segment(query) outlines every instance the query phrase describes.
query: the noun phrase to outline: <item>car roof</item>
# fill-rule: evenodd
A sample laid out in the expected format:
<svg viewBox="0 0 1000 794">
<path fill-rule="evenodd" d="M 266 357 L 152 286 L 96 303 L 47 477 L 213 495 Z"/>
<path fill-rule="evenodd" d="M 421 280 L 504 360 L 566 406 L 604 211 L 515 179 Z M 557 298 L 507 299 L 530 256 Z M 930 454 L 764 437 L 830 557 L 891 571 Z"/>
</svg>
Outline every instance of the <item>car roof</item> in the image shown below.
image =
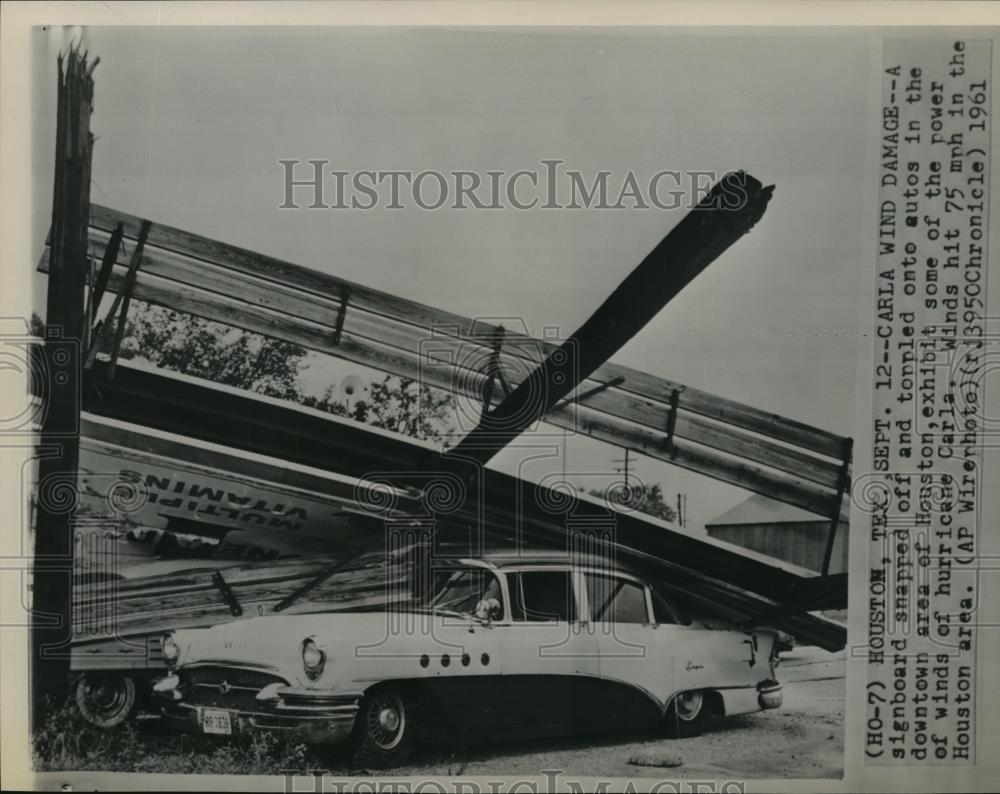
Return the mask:
<svg viewBox="0 0 1000 794">
<path fill-rule="evenodd" d="M 491 552 L 477 557 L 465 558 L 461 562 L 470 563 L 481 563 L 498 570 L 518 569 L 527 567 L 556 565 L 598 569 L 612 573 L 621 573 L 636 576 L 636 572 L 608 556 L 575 552 L 563 552 L 548 550 L 537 551 L 531 550 L 512 550 L 508 552 Z"/>
</svg>

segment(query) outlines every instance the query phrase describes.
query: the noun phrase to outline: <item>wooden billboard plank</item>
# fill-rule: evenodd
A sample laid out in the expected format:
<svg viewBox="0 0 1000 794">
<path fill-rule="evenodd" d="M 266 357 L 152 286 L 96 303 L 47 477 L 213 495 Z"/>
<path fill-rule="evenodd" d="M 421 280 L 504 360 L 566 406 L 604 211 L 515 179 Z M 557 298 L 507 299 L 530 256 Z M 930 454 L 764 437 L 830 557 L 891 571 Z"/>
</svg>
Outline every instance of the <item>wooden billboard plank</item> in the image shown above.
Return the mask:
<svg viewBox="0 0 1000 794">
<path fill-rule="evenodd" d="M 153 275 L 208 292 L 233 298 L 269 310 L 286 313 L 318 323 L 333 324 L 340 310 L 339 296 L 322 297 L 277 283 L 252 278 L 151 245 L 147 242 L 141 260 L 140 273 Z M 92 229 L 90 246 L 95 255 L 103 257 L 109 243 L 109 235 L 100 230 Z M 119 257 L 112 272 L 122 276 L 127 266 L 127 257 Z M 46 271 L 48 266 L 48 250 L 45 251 L 39 270 Z M 131 249 L 136 241 L 128 240 Z"/>
<path fill-rule="evenodd" d="M 119 616 L 155 615 L 175 610 L 202 606 L 227 608 L 216 588 L 193 588 L 176 589 L 171 592 L 159 592 L 156 588 L 132 590 L 128 599 L 115 599 L 114 606 Z M 305 576 L 297 578 L 267 576 L 266 573 L 257 579 L 230 583 L 238 601 L 244 604 L 266 603 L 275 602 L 286 596 L 309 579 Z M 386 588 L 385 570 L 370 568 L 335 575 L 327 586 L 342 597 Z M 93 606 L 95 602 L 83 600 L 75 603 L 85 615 L 88 606 Z"/>
<path fill-rule="evenodd" d="M 591 437 L 631 448 L 653 457 L 787 504 L 796 506 L 821 516 L 837 515 L 841 521 L 848 521 L 850 508 L 835 491 L 786 473 L 770 471 L 751 465 L 707 447 L 698 445 L 676 436 L 669 444 L 663 435 L 636 425 L 630 425 L 603 414 L 594 414 L 580 419 L 584 432 Z M 558 425 L 558 411 L 547 415 L 546 420 Z"/>
<path fill-rule="evenodd" d="M 463 360 L 468 344 L 449 335 L 436 335 L 425 346 L 421 340 L 364 312 L 353 312 L 344 324 L 339 342 L 333 338 L 333 326 L 312 323 L 282 307 L 279 312 L 257 303 L 252 304 L 222 293 L 211 293 L 156 274 L 140 272 L 132 291 L 137 298 L 274 337 L 424 383 L 478 401 L 485 381 L 483 373 L 449 363 L 483 363 L 483 359 Z M 840 478 L 840 465 L 736 430 L 717 426 L 685 410 L 676 412 L 673 435 L 834 489 Z M 654 433 L 666 431 L 670 406 L 624 391 L 610 389 L 590 395 L 581 407 L 588 416 L 593 411 L 649 427 Z M 582 427 L 570 411 L 550 412 L 545 420 L 566 429 L 577 430 Z M 118 291 L 124 282 L 124 273 L 116 268 L 109 281 L 109 290 Z M 509 379 L 516 384 L 523 372 L 507 370 Z M 375 341 L 379 335 L 390 343 Z M 609 440 L 605 432 L 601 440 Z"/>
<path fill-rule="evenodd" d="M 81 446 L 88 451 L 110 456 L 118 455 L 125 461 L 145 460 L 167 465 L 179 461 L 187 471 L 193 468 L 210 471 L 217 470 L 226 472 L 226 478 L 249 488 L 260 487 L 262 481 L 293 491 L 309 499 L 325 501 L 344 509 L 354 505 L 361 494 L 365 493 L 366 483 L 328 471 L 300 465 L 202 442 L 197 442 L 169 433 L 156 433 L 147 428 L 81 412 Z M 419 499 L 398 490 L 393 495 L 393 509 L 385 514 L 387 518 L 401 518 L 412 514 L 419 505 Z"/>
<path fill-rule="evenodd" d="M 433 387 L 458 393 L 467 398 L 479 399 L 486 376 L 469 370 L 456 379 L 454 367 L 436 360 L 422 360 L 410 352 L 345 333 L 336 346 L 328 329 L 290 316 L 262 310 L 239 301 L 208 295 L 202 291 L 150 275 L 137 279 L 133 291 L 134 298 L 152 302 L 336 355 L 359 364 L 420 381 Z M 811 486 L 800 479 L 803 471 L 810 472 L 804 479 L 814 481 L 823 477 L 816 462 L 796 461 L 792 472 L 772 471 L 732 460 L 711 449 L 712 445 L 725 443 L 725 434 L 719 433 L 701 440 L 711 428 L 699 428 L 697 421 L 678 420 L 678 429 L 692 438 L 685 441 L 675 427 L 675 444 L 665 444 L 666 432 L 625 422 L 585 405 L 569 405 L 549 412 L 544 421 L 561 428 L 590 435 L 608 443 L 628 446 L 661 460 L 823 515 L 831 514 L 817 509 L 832 495 L 819 486 Z M 780 465 L 789 465 L 778 451 L 746 439 L 741 442 L 754 460 L 771 454 Z M 121 276 L 116 272 L 109 281 L 109 289 L 119 289 Z"/>
<path fill-rule="evenodd" d="M 150 233 L 150 244 L 209 263 L 222 266 L 242 274 L 296 287 L 323 297 L 340 294 L 346 286 L 352 293 L 352 299 L 369 310 L 390 317 L 406 317 L 415 324 L 425 327 L 457 327 L 468 333 L 474 324 L 467 318 L 429 307 L 315 270 L 204 237 L 162 224 L 156 223 Z M 138 218 L 116 210 L 95 206 L 90 225 L 110 233 L 118 222 L 123 223 L 127 236 L 136 237 L 142 221 Z"/>
<path fill-rule="evenodd" d="M 430 307 L 327 274 L 159 224 L 153 224 L 148 244 L 240 273 L 312 293 L 332 301 L 346 289 L 350 291 L 352 307 L 426 329 L 453 329 L 466 340 L 490 346 L 501 330 L 497 326 Z M 655 401 L 666 402 L 676 388 L 682 392 L 685 409 L 767 436 L 777 441 L 801 447 L 834 459 L 841 459 L 845 439 L 822 429 L 608 361 L 592 374 L 596 382 L 608 382 L 620 377 L 625 379 L 620 389 Z M 536 362 L 556 348 L 555 343 L 506 330 L 504 334 L 505 344 L 514 354 Z M 122 223 L 128 236 L 136 238 L 141 224 L 140 218 L 95 205 L 92 210 L 91 226 L 110 234 L 118 223 Z"/>
<path fill-rule="evenodd" d="M 728 423 L 786 444 L 795 445 L 835 460 L 841 460 L 846 439 L 821 429 L 670 380 L 609 361 L 599 372 L 609 380 L 623 378 L 621 389 L 655 401 L 667 402 L 672 391 L 679 391 L 681 403 L 685 408 L 718 421 Z"/>
<path fill-rule="evenodd" d="M 840 478 L 841 464 L 808 454 L 800 448 L 783 446 L 764 437 L 754 436 L 745 431 L 713 422 L 696 413 L 678 409 L 675 420 L 674 435 L 760 464 L 796 475 L 829 488 L 836 488 Z M 669 425 L 670 405 L 655 402 L 631 392 L 615 389 L 609 389 L 589 396 L 582 404 L 590 409 L 654 429 L 665 429 Z"/>
<path fill-rule="evenodd" d="M 226 444 L 233 449 L 271 455 L 296 465 L 321 466 L 345 477 L 402 477 L 405 486 L 407 472 L 436 472 L 436 454 L 425 445 L 279 400 L 257 396 L 187 376 L 122 364 L 114 381 L 106 380 L 100 359 L 91 373 L 83 399 L 88 412 L 127 420 L 160 433 L 182 433 L 192 441 Z M 483 530 L 508 542 L 512 536 L 532 543 L 567 543 L 569 534 L 582 522 L 589 527 L 597 520 L 604 528 L 610 519 L 616 545 L 623 552 L 630 550 L 692 570 L 692 593 L 700 577 L 724 581 L 774 602 L 785 602 L 808 572 L 719 541 L 693 536 L 663 522 L 630 513 L 609 513 L 604 506 L 582 496 L 569 512 L 554 513 L 548 489 L 492 470 L 484 470 L 481 490 Z M 793 616 L 802 625 L 798 636 L 843 645 L 843 632 L 831 637 L 809 617 Z M 170 618 L 175 623 L 217 619 L 219 607 L 209 604 L 198 618 L 198 608 Z M 462 508 L 457 515 L 455 540 L 462 540 L 462 525 L 481 517 Z M 419 474 L 409 487 L 426 487 L 427 479 Z M 252 436 L 245 431 L 251 423 L 256 428 Z"/>
<path fill-rule="evenodd" d="M 231 620 L 232 616 L 210 578 L 214 568 L 125 580 L 101 584 L 102 593 L 89 598 L 86 589 L 78 589 L 73 603 L 75 640 L 80 641 L 107 630 L 108 621 L 112 621 L 116 631 L 123 634 L 155 630 L 166 622 L 212 623 Z M 317 557 L 309 560 L 284 560 L 223 569 L 223 575 L 239 602 L 248 606 L 262 604 L 267 608 L 328 567 L 334 560 L 329 557 Z M 401 587 L 406 568 L 398 564 L 386 565 L 384 553 L 364 555 L 334 576 L 298 607 L 304 610 L 320 601 L 327 604 L 342 606 L 386 595 L 390 586 Z M 107 592 L 114 592 L 113 604 L 108 605 Z M 290 615 L 297 610 L 289 608 Z"/>
</svg>

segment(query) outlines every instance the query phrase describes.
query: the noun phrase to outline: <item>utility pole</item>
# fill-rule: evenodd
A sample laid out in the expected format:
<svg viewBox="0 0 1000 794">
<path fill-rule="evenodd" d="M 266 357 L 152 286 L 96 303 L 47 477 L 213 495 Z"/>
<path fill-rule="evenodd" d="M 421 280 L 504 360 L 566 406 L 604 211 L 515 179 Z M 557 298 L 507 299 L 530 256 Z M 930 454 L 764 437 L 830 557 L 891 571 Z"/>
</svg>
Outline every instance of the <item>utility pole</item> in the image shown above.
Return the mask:
<svg viewBox="0 0 1000 794">
<path fill-rule="evenodd" d="M 88 64 L 87 55 L 74 48 L 58 59 L 58 97 L 55 162 L 45 334 L 43 355 L 49 379 L 45 385 L 32 582 L 31 679 L 33 725 L 39 724 L 47 699 L 57 706 L 64 700 L 68 690 L 70 640 L 72 632 L 73 514 L 78 495 L 79 433 L 85 330 L 85 288 L 89 271 L 88 253 L 89 199 L 93 137 L 89 128 L 93 101 L 93 71 L 100 59 Z"/>
<path fill-rule="evenodd" d="M 625 448 L 624 453 L 624 458 L 613 459 L 612 463 L 621 464 L 616 466 L 616 471 L 624 475 L 625 490 L 628 492 L 630 471 L 631 467 L 630 452 L 629 448 Z"/>
</svg>

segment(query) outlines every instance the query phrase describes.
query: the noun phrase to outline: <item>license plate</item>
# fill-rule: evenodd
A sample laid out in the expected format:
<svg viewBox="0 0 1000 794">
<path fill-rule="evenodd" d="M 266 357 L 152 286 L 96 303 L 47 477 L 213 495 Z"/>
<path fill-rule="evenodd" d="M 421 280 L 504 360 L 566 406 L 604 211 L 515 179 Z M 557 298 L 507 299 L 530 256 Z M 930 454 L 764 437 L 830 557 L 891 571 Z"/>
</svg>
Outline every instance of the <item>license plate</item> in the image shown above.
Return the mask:
<svg viewBox="0 0 1000 794">
<path fill-rule="evenodd" d="M 232 733 L 232 727 L 231 723 L 230 712 L 223 710 L 204 709 L 201 715 L 201 723 L 203 732 L 209 734 L 223 734 L 228 735 Z"/>
</svg>

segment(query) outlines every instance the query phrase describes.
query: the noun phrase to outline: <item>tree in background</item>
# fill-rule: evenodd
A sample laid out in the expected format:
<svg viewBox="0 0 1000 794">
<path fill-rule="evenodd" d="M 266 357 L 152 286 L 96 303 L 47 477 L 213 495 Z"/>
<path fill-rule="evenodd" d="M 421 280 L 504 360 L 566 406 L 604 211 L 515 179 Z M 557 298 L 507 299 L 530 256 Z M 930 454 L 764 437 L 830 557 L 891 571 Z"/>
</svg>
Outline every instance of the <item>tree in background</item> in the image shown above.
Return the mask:
<svg viewBox="0 0 1000 794">
<path fill-rule="evenodd" d="M 159 367 L 273 397 L 297 401 L 301 398 L 298 381 L 306 351 L 300 346 L 158 306 L 140 304 L 128 318 L 120 352 L 121 359 L 142 358 Z"/>
<path fill-rule="evenodd" d="M 623 488 L 611 494 L 607 494 L 599 489 L 591 489 L 589 493 L 602 499 L 608 498 L 611 503 L 629 509 L 636 510 L 664 521 L 672 523 L 677 520 L 676 510 L 666 503 L 661 485 L 657 483 L 652 485 L 643 484 L 638 486 L 630 485 L 628 492 Z"/>
<path fill-rule="evenodd" d="M 415 381 L 388 375 L 370 385 L 367 396 L 349 405 L 335 398 L 332 385 L 320 396 L 303 394 L 301 379 L 306 363 L 307 351 L 301 346 L 162 307 L 137 302 L 127 321 L 120 354 L 121 359 L 142 358 L 159 367 L 265 395 L 290 401 L 423 440 L 446 443 L 451 427 L 449 420 L 452 398 Z"/>
<path fill-rule="evenodd" d="M 310 396 L 301 400 L 304 405 L 322 410 L 415 438 L 437 442 L 446 446 L 453 427 L 450 418 L 454 402 L 451 396 L 410 379 L 387 375 L 383 380 L 369 384 L 368 397 L 358 400 L 349 406 L 335 398 L 333 387 L 329 387 L 320 398 Z"/>
</svg>

